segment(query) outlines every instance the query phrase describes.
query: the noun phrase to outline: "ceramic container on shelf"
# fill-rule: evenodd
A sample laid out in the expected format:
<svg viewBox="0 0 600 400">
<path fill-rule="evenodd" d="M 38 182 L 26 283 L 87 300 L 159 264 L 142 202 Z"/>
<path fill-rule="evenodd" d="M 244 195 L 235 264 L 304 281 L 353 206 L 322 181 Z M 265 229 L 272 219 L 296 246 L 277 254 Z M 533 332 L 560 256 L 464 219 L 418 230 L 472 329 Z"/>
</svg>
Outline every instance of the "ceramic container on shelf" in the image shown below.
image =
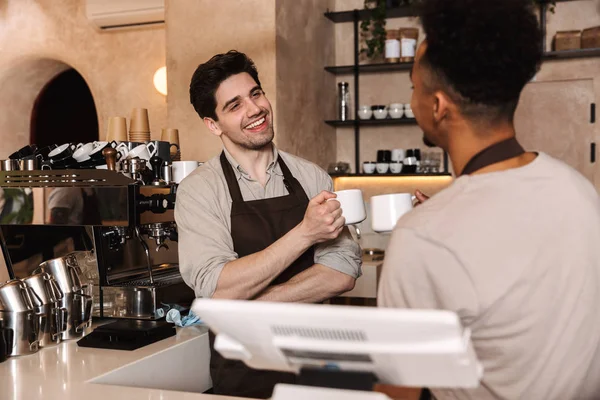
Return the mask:
<svg viewBox="0 0 600 400">
<path fill-rule="evenodd" d="M 373 111 L 372 111 L 370 106 L 366 105 L 361 105 L 358 110 L 358 115 L 359 119 L 363 120 L 367 120 L 371 118 L 373 114 Z"/>
<path fill-rule="evenodd" d="M 411 105 L 412 104 L 408 103 L 404 105 L 404 116 L 407 118 L 414 118 L 414 114 L 412 110 Z"/>
<path fill-rule="evenodd" d="M 363 163 L 363 172 L 366 174 L 372 174 L 375 172 L 376 168 L 376 163 L 372 161 L 368 161 Z"/>
<path fill-rule="evenodd" d="M 381 120 L 387 118 L 388 112 L 387 107 L 383 105 L 374 105 L 376 106 L 372 106 L 373 116 L 374 114 L 375 119 Z"/>
<path fill-rule="evenodd" d="M 398 119 L 403 117 L 404 113 L 404 105 L 400 103 L 393 103 L 389 105 L 388 112 L 391 118 L 394 119 Z"/>
</svg>

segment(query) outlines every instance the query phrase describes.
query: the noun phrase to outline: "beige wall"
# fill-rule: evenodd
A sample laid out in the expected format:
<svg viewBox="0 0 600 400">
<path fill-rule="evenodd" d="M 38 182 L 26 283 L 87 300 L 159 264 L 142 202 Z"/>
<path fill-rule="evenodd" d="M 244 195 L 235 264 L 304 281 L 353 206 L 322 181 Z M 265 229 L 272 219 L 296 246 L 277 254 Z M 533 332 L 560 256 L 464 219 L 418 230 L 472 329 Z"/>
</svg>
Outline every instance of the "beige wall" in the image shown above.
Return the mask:
<svg viewBox="0 0 600 400">
<path fill-rule="evenodd" d="M 324 72 L 324 66 L 334 63 L 335 55 L 334 25 L 322 15 L 333 7 L 333 1 L 317 0 L 276 0 L 276 21 L 277 103 L 278 139 L 277 144 L 281 149 L 303 157 L 320 165 L 324 168 L 336 159 L 336 142 L 335 129 L 323 123 L 324 116 L 335 112 L 336 84 L 334 76 Z"/>
<path fill-rule="evenodd" d="M 104 32 L 100 31 L 86 18 L 84 0 L 5 0 L 0 3 L 0 47 L 2 54 L 0 61 L 0 82 L 3 92 L 0 103 L 0 159 L 29 142 L 29 124 L 33 103 L 40 89 L 59 72 L 69 67 L 75 68 L 85 79 L 94 97 L 98 115 L 101 138 L 105 133 L 105 122 L 109 116 L 119 115 L 128 116 L 133 107 L 149 108 L 151 129 L 157 138 L 166 122 L 166 99 L 155 90 L 152 81 L 155 70 L 165 64 L 165 49 L 164 26 Z"/>
</svg>

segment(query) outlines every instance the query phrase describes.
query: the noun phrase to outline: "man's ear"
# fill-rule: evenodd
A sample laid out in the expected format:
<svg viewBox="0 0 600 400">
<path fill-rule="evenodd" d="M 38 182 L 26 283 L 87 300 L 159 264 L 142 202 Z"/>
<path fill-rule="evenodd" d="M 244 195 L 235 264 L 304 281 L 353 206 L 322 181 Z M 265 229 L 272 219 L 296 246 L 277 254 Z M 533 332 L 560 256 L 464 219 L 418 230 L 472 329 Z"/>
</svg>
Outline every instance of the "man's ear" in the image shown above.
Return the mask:
<svg viewBox="0 0 600 400">
<path fill-rule="evenodd" d="M 203 118 L 203 120 L 206 126 L 211 132 L 213 134 L 216 136 L 221 136 L 222 132 L 222 131 L 218 125 L 218 124 L 214 119 L 207 117 Z"/>
<path fill-rule="evenodd" d="M 436 123 L 440 123 L 444 119 L 447 117 L 450 111 L 450 101 L 445 93 L 441 92 L 442 91 L 438 91 L 434 93 L 433 119 Z"/>
</svg>

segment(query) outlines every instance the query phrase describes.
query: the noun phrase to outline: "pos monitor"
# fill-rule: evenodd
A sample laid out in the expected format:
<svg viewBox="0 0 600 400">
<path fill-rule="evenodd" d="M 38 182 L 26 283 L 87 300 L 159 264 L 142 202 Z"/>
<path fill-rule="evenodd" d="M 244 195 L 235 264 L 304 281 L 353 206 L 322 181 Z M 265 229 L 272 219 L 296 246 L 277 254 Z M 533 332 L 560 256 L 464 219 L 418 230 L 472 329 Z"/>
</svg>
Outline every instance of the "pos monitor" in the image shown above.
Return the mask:
<svg viewBox="0 0 600 400">
<path fill-rule="evenodd" d="M 252 368 L 284 371 L 300 374 L 306 371 L 347 373 L 348 381 L 361 374 L 372 374 L 379 383 L 411 387 L 448 388 L 473 388 L 478 386 L 483 370 L 475 355 L 470 338 L 470 331 L 462 327 L 458 316 L 454 313 L 446 311 L 370 308 L 326 305 L 202 299 L 196 299 L 191 308 L 216 334 L 215 349 L 226 358 L 240 360 Z"/>
</svg>

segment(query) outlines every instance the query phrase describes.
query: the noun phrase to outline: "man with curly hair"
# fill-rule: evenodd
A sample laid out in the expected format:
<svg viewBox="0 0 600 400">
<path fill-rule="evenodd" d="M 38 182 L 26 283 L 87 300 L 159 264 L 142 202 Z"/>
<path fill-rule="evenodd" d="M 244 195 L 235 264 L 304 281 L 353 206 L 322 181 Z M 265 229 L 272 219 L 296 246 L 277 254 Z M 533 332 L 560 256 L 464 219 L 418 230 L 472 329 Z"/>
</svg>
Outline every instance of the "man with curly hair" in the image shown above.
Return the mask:
<svg viewBox="0 0 600 400">
<path fill-rule="evenodd" d="M 432 390 L 437 399 L 588 399 L 600 397 L 600 314 L 597 310 L 600 299 L 600 202 L 594 187 L 575 170 L 546 154 L 525 151 L 517 141 L 513 119 L 522 90 L 538 71 L 541 60 L 541 32 L 530 0 L 422 0 L 421 18 L 426 38 L 418 50 L 412 73 L 413 86 L 412 108 L 426 140 L 448 151 L 457 178 L 451 186 L 433 197 L 399 220 L 388 245 L 380 284 L 379 303 L 385 307 L 452 310 L 458 314 L 464 326 L 470 329 L 476 353 L 485 368 L 480 387 L 472 390 Z"/>
</svg>

